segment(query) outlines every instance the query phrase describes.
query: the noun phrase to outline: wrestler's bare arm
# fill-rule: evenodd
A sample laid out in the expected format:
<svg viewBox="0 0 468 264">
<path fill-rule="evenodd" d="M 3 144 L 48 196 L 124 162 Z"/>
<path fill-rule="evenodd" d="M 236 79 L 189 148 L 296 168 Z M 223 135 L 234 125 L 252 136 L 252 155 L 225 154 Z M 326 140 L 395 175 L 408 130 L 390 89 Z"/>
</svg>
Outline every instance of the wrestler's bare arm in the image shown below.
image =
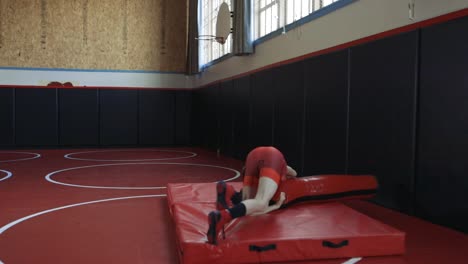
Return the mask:
<svg viewBox="0 0 468 264">
<path fill-rule="evenodd" d="M 288 178 L 292 178 L 297 176 L 297 172 L 294 169 L 289 166 L 287 166 L 287 170 L 286 177 Z"/>
<path fill-rule="evenodd" d="M 261 212 L 255 213 L 252 215 L 259 215 L 268 213 L 275 210 L 279 209 L 284 202 L 285 200 L 285 193 L 281 191 L 280 198 L 276 203 L 272 205 L 267 207 L 266 210 L 265 210 Z"/>
</svg>

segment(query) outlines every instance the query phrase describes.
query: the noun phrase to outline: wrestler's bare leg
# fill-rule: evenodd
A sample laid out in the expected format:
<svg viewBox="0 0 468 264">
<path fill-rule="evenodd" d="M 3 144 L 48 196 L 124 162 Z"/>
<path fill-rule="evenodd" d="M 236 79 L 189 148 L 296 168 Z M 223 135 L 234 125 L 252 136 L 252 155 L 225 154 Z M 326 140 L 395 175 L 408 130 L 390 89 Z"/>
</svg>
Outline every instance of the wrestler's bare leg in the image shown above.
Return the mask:
<svg viewBox="0 0 468 264">
<path fill-rule="evenodd" d="M 259 214 L 266 212 L 269 208 L 269 203 L 278 189 L 278 185 L 275 181 L 268 177 L 260 176 L 258 187 L 256 194 L 254 199 L 248 199 L 241 202 L 245 205 L 246 211 L 246 215 Z M 244 193 L 244 188 L 243 191 Z"/>
<path fill-rule="evenodd" d="M 242 201 L 250 199 L 253 199 L 255 196 L 256 190 L 257 189 L 252 186 L 243 186 L 241 190 L 242 192 Z"/>
</svg>

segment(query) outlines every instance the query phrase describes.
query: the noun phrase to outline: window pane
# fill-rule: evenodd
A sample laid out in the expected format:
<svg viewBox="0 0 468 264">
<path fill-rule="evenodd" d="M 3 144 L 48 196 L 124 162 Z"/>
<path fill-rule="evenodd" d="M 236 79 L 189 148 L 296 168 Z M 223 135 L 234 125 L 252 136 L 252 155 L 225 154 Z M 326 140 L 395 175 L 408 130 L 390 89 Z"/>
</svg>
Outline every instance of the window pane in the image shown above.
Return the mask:
<svg viewBox="0 0 468 264">
<path fill-rule="evenodd" d="M 295 3 L 294 8 L 294 21 L 296 21 L 300 19 L 301 17 L 301 2 L 296 0 L 297 1 L 292 1 Z"/>
<path fill-rule="evenodd" d="M 286 12 L 287 16 L 286 23 L 289 24 L 293 22 L 294 22 L 294 11 L 293 7 L 294 5 L 294 1 L 287 1 L 286 8 Z"/>
<path fill-rule="evenodd" d="M 279 8 L 277 4 L 276 3 L 273 7 L 272 5 L 272 31 L 273 31 L 279 28 L 278 27 L 279 23 L 278 24 L 279 18 L 279 13 L 278 15 Z"/>
<path fill-rule="evenodd" d="M 199 33 L 203 38 L 208 40 L 199 40 L 200 52 L 200 65 L 206 64 L 222 56 L 231 52 L 232 44 L 231 46 L 232 38 L 228 37 L 226 42 L 223 46 L 217 42 L 213 40 L 209 40 L 210 36 L 215 36 L 217 17 L 220 5 L 224 2 L 227 3 L 231 11 L 231 0 L 201 0 L 200 11 L 200 26 Z"/>
<path fill-rule="evenodd" d="M 258 0 L 254 1 L 254 16 L 256 28 L 255 37 L 259 38 L 283 26 L 283 23 L 290 24 L 322 8 L 340 0 Z"/>
<path fill-rule="evenodd" d="M 302 11 L 301 18 L 307 16 L 309 13 L 309 1 L 307 0 L 302 0 L 302 9 L 301 7 Z"/>
<path fill-rule="evenodd" d="M 266 34 L 270 33 L 271 31 L 271 8 L 268 8 L 266 11 Z"/>
<path fill-rule="evenodd" d="M 322 0 L 323 4 L 322 7 L 324 7 L 334 2 L 332 1 L 334 0 Z"/>
<path fill-rule="evenodd" d="M 265 12 L 261 12 L 263 13 L 260 13 L 260 36 L 262 36 L 266 35 L 266 29 L 265 16 Z"/>
</svg>

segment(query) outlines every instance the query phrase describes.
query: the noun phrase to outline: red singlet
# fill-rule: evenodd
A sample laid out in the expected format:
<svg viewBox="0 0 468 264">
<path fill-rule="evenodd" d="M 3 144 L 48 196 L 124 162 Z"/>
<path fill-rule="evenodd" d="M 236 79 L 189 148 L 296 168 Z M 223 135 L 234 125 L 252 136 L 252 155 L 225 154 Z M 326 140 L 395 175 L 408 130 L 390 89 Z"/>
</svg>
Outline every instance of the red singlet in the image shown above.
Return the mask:
<svg viewBox="0 0 468 264">
<path fill-rule="evenodd" d="M 257 147 L 250 152 L 247 157 L 246 161 L 245 170 L 245 174 L 243 182 L 244 186 L 251 186 L 256 188 L 260 177 L 267 177 L 271 179 L 276 182 L 279 186 L 282 178 L 284 178 L 287 172 L 287 167 L 286 162 L 283 155 L 280 151 L 273 147 Z"/>
</svg>

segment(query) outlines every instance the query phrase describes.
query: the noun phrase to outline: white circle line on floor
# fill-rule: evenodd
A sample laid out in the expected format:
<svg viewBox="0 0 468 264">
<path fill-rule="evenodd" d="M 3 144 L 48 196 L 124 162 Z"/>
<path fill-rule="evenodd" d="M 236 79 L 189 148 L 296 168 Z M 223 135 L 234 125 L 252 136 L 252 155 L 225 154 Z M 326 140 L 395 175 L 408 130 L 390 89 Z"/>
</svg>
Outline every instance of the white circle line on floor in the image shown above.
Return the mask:
<svg viewBox="0 0 468 264">
<path fill-rule="evenodd" d="M 104 164 L 85 166 L 69 168 L 56 171 L 50 173 L 45 176 L 46 180 L 52 183 L 72 187 L 86 188 L 99 189 L 129 189 L 134 190 L 157 189 L 166 189 L 166 186 L 146 187 L 120 187 L 98 186 L 82 185 L 66 183 L 57 181 L 52 179 L 52 176 L 59 173 L 73 170 L 89 168 L 98 167 L 113 166 L 136 165 L 172 165 L 193 166 L 210 167 L 215 168 L 219 168 L 229 170 L 235 172 L 235 177 L 230 178 L 223 181 L 231 181 L 240 177 L 240 172 L 236 170 L 231 168 L 213 165 L 204 164 L 188 163 L 177 163 L 155 162 L 151 162 L 149 163 L 124 163 L 108 164 Z"/>
<path fill-rule="evenodd" d="M 0 164 L 2 162 L 14 162 L 19 161 L 30 160 L 35 159 L 41 157 L 41 155 L 37 153 L 25 152 L 12 152 L 0 151 L 0 154 L 5 153 L 10 153 L 19 154 L 17 153 L 24 154 L 30 154 L 34 156 L 35 157 L 24 158 L 20 159 L 8 160 L 0 160 Z"/>
<path fill-rule="evenodd" d="M 169 160 L 180 159 L 189 158 L 197 156 L 197 154 L 193 152 L 184 151 L 170 150 L 146 150 L 142 149 L 136 150 L 130 150 L 124 149 L 126 150 L 107 150 L 93 151 L 79 152 L 69 153 L 65 155 L 64 154 L 64 158 L 75 160 L 92 161 L 118 162 L 120 161 L 123 162 L 149 161 L 165 160 Z M 125 160 L 118 160 L 98 159 L 94 159 L 78 158 L 72 157 L 70 156 L 80 154 L 95 153 L 116 152 L 131 152 L 129 151 L 156 152 L 172 152 L 190 154 L 189 156 L 178 157 L 170 158 L 165 158 L 147 159 Z"/>
<path fill-rule="evenodd" d="M 92 204 L 106 202 L 122 200 L 130 199 L 147 198 L 160 197 L 164 197 L 167 195 L 163 194 L 159 194 L 161 195 L 149 195 L 135 196 L 121 197 L 99 200 L 92 201 L 80 203 L 68 205 L 47 210 L 32 214 L 14 221 L 0 228 L 0 235 L 12 227 L 20 223 L 35 217 L 43 215 L 49 213 L 65 209 L 79 206 Z"/>
<path fill-rule="evenodd" d="M 354 257 L 356 258 L 352 258 L 342 263 L 343 264 L 354 264 L 360 261 L 361 259 L 362 261 L 362 257 Z"/>
<path fill-rule="evenodd" d="M 1 178 L 0 177 L 0 182 L 9 178 L 13 175 L 11 172 L 5 170 L 1 170 L 0 168 L 0 172 L 3 172 L 7 174 L 5 177 Z"/>
</svg>

